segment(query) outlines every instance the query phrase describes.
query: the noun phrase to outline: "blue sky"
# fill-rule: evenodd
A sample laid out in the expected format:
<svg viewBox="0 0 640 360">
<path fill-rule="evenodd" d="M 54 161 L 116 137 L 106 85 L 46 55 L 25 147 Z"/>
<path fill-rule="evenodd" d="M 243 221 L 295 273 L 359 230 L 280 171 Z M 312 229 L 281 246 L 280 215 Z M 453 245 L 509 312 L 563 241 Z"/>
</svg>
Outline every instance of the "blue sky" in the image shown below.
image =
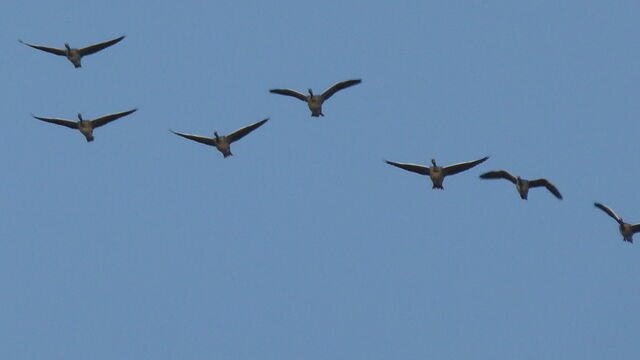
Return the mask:
<svg viewBox="0 0 640 360">
<path fill-rule="evenodd" d="M 640 222 L 637 187 L 640 124 L 638 2 L 554 1 L 353 2 L 163 1 L 58 1 L 4 2 L 0 7 L 0 40 L 4 44 L 2 108 L 0 230 L 0 357 L 4 359 L 512 359 L 635 359 L 640 351 L 640 264 L 637 244 L 623 243 L 614 221 L 592 205 L 595 200 L 610 206 L 628 222 Z M 432 190 L 429 179 L 384 164 L 384 159 L 427 164 L 432 157 L 445 165 L 489 156 L 487 162 L 444 181 L 445 191 Z M 325 118 L 311 118 L 304 102 L 268 93 L 270 87 L 322 91 L 335 81 L 362 77 L 363 83 L 336 94 L 324 105 Z M 197 134 L 226 133 L 269 116 L 271 121 L 232 146 L 234 156 L 226 159 L 214 149 L 172 135 L 168 129 Z M 89 119 L 135 107 L 140 111 L 95 130 L 92 144 L 75 131 L 32 119 L 29 114 L 73 119 L 78 111 Z M 68 60 L 22 46 L 17 40 L 52 46 L 82 46 L 124 35 L 128 37 L 111 48 L 83 59 L 83 67 L 75 70 Z M 523 202 L 510 182 L 478 180 L 479 173 L 502 168 L 527 178 L 548 177 L 566 198 L 559 202 L 544 189 L 534 189 Z"/>
</svg>

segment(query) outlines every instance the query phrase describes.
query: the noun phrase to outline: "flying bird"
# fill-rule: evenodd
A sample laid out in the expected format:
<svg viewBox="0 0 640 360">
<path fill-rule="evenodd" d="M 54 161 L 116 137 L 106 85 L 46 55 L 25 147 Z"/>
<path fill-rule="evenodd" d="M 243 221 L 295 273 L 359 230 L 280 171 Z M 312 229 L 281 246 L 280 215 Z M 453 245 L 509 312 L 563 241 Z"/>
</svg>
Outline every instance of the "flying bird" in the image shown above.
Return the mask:
<svg viewBox="0 0 640 360">
<path fill-rule="evenodd" d="M 312 89 L 308 89 L 308 95 L 289 89 L 272 89 L 268 91 L 272 93 L 290 96 L 297 98 L 307 103 L 309 108 L 311 111 L 311 116 L 314 117 L 325 116 L 322 112 L 322 104 L 338 91 L 357 84 L 361 83 L 361 79 L 355 79 L 335 83 L 321 94 L 314 95 Z"/>
<path fill-rule="evenodd" d="M 171 131 L 173 133 L 182 137 L 207 145 L 214 146 L 223 154 L 224 158 L 233 155 L 230 150 L 231 143 L 237 141 L 262 125 L 270 119 L 268 118 L 262 120 L 239 129 L 227 135 L 220 136 L 215 130 L 214 133 L 214 137 L 206 137 L 194 135 Z"/>
<path fill-rule="evenodd" d="M 485 157 L 480 159 L 441 167 L 437 165 L 435 159 L 431 159 L 432 167 L 408 163 L 402 163 L 385 160 L 386 163 L 403 169 L 423 175 L 429 176 L 433 184 L 432 189 L 444 189 L 442 185 L 443 181 L 446 176 L 453 175 L 469 169 L 487 160 L 490 157 Z"/>
<path fill-rule="evenodd" d="M 108 47 L 117 43 L 122 40 L 125 36 L 123 36 L 107 41 L 91 45 L 81 48 L 71 48 L 68 43 L 63 44 L 66 48 L 62 49 L 26 43 L 21 40 L 18 41 L 23 44 L 39 50 L 51 53 L 60 56 L 64 56 L 73 64 L 75 68 L 81 68 L 81 57 L 88 55 L 93 54 Z"/>
<path fill-rule="evenodd" d="M 633 243 L 632 237 L 634 233 L 640 232 L 640 224 L 633 224 L 625 223 L 622 218 L 615 214 L 613 210 L 606 206 L 600 203 L 595 202 L 593 205 L 600 209 L 606 213 L 611 217 L 618 222 L 619 226 L 619 231 L 622 236 L 624 241 L 628 242 Z"/>
<path fill-rule="evenodd" d="M 546 179 L 542 178 L 531 180 L 524 179 L 520 177 L 516 177 L 504 170 L 496 170 L 494 171 L 490 171 L 481 175 L 480 178 L 485 179 L 505 179 L 510 181 L 516 185 L 516 188 L 522 199 L 527 199 L 529 188 L 545 186 L 553 195 L 559 199 L 563 197 L 554 185 Z"/>
<path fill-rule="evenodd" d="M 119 118 L 126 116 L 138 110 L 137 109 L 133 109 L 124 112 L 109 114 L 92 120 L 84 119 L 80 113 L 77 114 L 79 121 L 74 121 L 56 118 L 45 118 L 32 115 L 35 118 L 42 121 L 64 126 L 74 129 L 78 129 L 85 137 L 88 143 L 94 140 L 93 134 L 93 130 Z"/>
</svg>

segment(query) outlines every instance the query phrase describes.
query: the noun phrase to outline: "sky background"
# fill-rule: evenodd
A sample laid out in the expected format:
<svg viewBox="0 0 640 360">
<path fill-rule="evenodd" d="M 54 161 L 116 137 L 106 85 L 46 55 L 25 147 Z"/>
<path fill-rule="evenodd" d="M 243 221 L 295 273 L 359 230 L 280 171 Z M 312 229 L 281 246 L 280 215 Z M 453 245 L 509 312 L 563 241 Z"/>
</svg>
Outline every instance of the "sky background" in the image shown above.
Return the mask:
<svg viewBox="0 0 640 360">
<path fill-rule="evenodd" d="M 0 359 L 11 359 L 637 359 L 640 352 L 640 245 L 622 242 L 615 221 L 592 205 L 595 200 L 610 206 L 628 222 L 640 222 L 638 183 L 640 62 L 638 1 L 400 1 L 396 2 L 204 1 L 40 1 L 2 1 L 0 15 L 2 122 L 0 161 Z M 433 190 L 428 178 L 384 164 L 384 160 L 427 164 L 432 157 L 444 165 L 489 156 L 486 163 L 444 180 L 445 191 Z M 170 134 L 169 129 L 196 134 L 225 133 L 267 117 L 272 120 L 231 147 L 235 156 L 225 159 L 214 149 Z M 304 102 L 267 92 L 270 87 L 322 91 L 335 82 L 360 77 L 363 83 L 337 93 L 323 107 L 325 118 L 312 118 Z M 140 111 L 95 130 L 95 141 L 88 144 L 79 132 L 33 119 L 29 115 L 73 119 L 79 111 L 88 119 L 137 107 Z M 560 202 L 544 189 L 533 189 L 523 202 L 510 182 L 477 179 L 482 172 L 501 168 L 526 178 L 548 177 L 566 197 Z M 75 69 L 66 59 L 23 46 L 17 40 L 61 48 L 66 41 L 76 48 L 124 35 L 128 36 L 116 45 L 83 59 L 83 68 Z"/>
</svg>

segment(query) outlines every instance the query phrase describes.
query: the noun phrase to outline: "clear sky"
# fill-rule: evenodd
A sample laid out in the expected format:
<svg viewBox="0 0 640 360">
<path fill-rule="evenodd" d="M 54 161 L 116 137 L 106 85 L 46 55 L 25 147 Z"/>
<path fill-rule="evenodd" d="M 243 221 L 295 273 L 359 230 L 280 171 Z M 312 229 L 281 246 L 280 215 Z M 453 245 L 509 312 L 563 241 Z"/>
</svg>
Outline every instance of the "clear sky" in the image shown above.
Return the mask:
<svg viewBox="0 0 640 360">
<path fill-rule="evenodd" d="M 364 359 L 637 359 L 640 352 L 640 244 L 623 243 L 615 221 L 592 205 L 595 200 L 610 206 L 628 222 L 640 222 L 639 192 L 640 74 L 639 5 L 638 1 L 305 1 L 39 1 L 3 1 L 0 10 L 2 111 L 0 198 L 0 359 Z M 484 164 L 444 180 L 445 191 L 433 190 L 428 178 L 384 164 L 384 160 L 427 164 L 432 157 L 444 165 L 489 156 Z M 313 119 L 302 101 L 268 92 L 271 87 L 321 91 L 337 81 L 362 77 L 363 83 L 337 93 L 324 106 L 325 117 Z M 196 134 L 225 133 L 267 117 L 272 120 L 232 146 L 234 156 L 225 159 L 213 148 L 172 135 L 168 129 Z M 138 107 L 140 111 L 95 130 L 92 144 L 76 131 L 35 120 L 29 115 L 74 119 L 77 112 L 91 118 Z M 525 202 L 508 181 L 478 179 L 482 172 L 502 168 L 527 178 L 548 177 L 564 195 L 562 202 L 543 189 L 533 189 Z M 18 39 L 41 45 L 80 47 L 126 34 L 124 41 L 84 59 L 79 70 L 66 59 L 23 46 Z"/>
</svg>

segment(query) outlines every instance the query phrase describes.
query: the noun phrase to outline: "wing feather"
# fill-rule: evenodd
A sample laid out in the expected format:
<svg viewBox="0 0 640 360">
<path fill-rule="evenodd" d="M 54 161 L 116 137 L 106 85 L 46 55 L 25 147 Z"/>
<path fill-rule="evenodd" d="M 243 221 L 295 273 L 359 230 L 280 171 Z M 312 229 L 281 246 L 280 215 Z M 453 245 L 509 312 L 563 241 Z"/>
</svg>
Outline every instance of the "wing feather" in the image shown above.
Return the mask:
<svg viewBox="0 0 640 360">
<path fill-rule="evenodd" d="M 444 174 L 447 175 L 452 175 L 469 169 L 487 160 L 490 157 L 485 157 L 480 159 L 461 163 L 451 165 L 443 167 Z"/>
<path fill-rule="evenodd" d="M 125 36 L 124 35 L 115 39 L 114 39 L 99 43 L 80 48 L 79 47 L 78 51 L 82 57 L 88 55 L 95 53 L 105 48 L 115 44 L 122 40 Z"/>
<path fill-rule="evenodd" d="M 301 93 L 294 90 L 288 89 L 272 89 L 268 91 L 271 93 L 290 96 L 297 98 L 305 102 L 307 102 L 308 98 L 307 96 Z"/>
<path fill-rule="evenodd" d="M 216 139 L 212 138 L 195 135 L 177 132 L 170 130 L 173 133 L 177 135 L 185 138 L 191 140 L 207 145 L 214 146 L 216 146 Z"/>
<path fill-rule="evenodd" d="M 54 54 L 62 56 L 66 56 L 66 49 L 61 49 L 50 47 L 39 45 L 37 45 L 26 43 L 21 40 L 19 40 L 19 42 L 30 47 L 43 51 Z"/>
<path fill-rule="evenodd" d="M 532 187 L 538 187 L 543 186 L 547 188 L 551 193 L 559 199 L 562 199 L 562 196 L 558 190 L 555 186 L 555 185 L 546 179 L 542 178 L 539 179 L 529 180 L 529 186 Z"/>
<path fill-rule="evenodd" d="M 228 138 L 229 143 L 235 142 L 259 127 L 269 120 L 269 118 L 267 118 L 262 120 L 234 131 L 226 136 L 227 140 Z"/>
<path fill-rule="evenodd" d="M 74 129 L 78 129 L 78 122 L 64 119 L 56 118 L 50 118 L 40 117 L 33 115 L 31 116 L 39 120 L 63 126 Z"/>
<path fill-rule="evenodd" d="M 606 213 L 615 220 L 621 225 L 625 223 L 624 222 L 613 210 L 606 206 L 600 203 L 594 202 L 594 206 L 595 206 L 600 209 Z"/>
<path fill-rule="evenodd" d="M 510 181 L 515 184 L 517 182 L 516 177 L 512 175 L 508 172 L 505 170 L 496 170 L 494 171 L 490 171 L 480 175 L 480 178 L 485 179 L 500 179 L 500 178 L 509 180 Z"/>
<path fill-rule="evenodd" d="M 338 91 L 339 91 L 348 87 L 361 83 L 362 79 L 352 79 L 354 80 L 349 80 L 335 83 L 327 89 L 321 94 L 323 101 L 325 101 Z"/>
<path fill-rule="evenodd" d="M 429 167 L 416 164 L 408 163 L 402 163 L 385 160 L 386 163 L 397 167 L 405 170 L 417 173 L 423 175 L 429 175 L 430 171 Z"/>
<path fill-rule="evenodd" d="M 110 114 L 91 120 L 92 127 L 95 128 L 102 126 L 108 123 L 117 119 L 128 115 L 136 111 L 137 111 L 137 109 L 133 109 L 127 111 L 118 113 Z"/>
</svg>

